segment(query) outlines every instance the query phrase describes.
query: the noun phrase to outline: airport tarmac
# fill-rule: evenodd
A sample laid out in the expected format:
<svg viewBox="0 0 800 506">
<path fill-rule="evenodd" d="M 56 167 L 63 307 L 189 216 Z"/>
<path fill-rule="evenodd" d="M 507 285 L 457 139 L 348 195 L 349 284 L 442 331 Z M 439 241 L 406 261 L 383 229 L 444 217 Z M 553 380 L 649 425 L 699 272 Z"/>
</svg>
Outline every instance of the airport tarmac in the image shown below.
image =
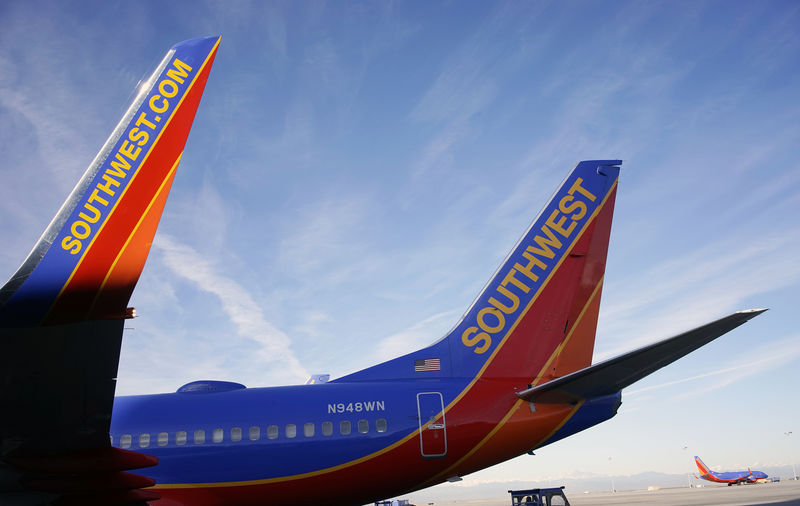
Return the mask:
<svg viewBox="0 0 800 506">
<path fill-rule="evenodd" d="M 699 488 L 684 488 L 662 489 L 655 491 L 640 491 L 600 492 L 587 494 L 564 490 L 572 506 L 607 505 L 646 506 L 698 506 L 715 505 L 738 506 L 761 505 L 790 506 L 800 506 L 800 481 L 784 481 L 786 482 L 736 486 L 729 487 L 712 485 Z M 490 500 L 467 500 L 438 502 L 432 503 L 436 506 L 507 506 L 511 504 L 509 497 Z M 417 506 L 424 506 L 423 502 Z"/>
</svg>

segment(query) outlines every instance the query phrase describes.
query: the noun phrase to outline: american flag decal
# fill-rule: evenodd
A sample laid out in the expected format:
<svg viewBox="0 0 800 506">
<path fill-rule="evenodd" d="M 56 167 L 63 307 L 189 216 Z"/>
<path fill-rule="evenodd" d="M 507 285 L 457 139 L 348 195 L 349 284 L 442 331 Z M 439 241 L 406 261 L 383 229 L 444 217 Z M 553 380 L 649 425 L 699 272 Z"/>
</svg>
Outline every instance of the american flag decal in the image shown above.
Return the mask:
<svg viewBox="0 0 800 506">
<path fill-rule="evenodd" d="M 415 372 L 440 371 L 441 367 L 439 358 L 429 358 L 431 359 L 414 360 L 414 368 Z"/>
</svg>

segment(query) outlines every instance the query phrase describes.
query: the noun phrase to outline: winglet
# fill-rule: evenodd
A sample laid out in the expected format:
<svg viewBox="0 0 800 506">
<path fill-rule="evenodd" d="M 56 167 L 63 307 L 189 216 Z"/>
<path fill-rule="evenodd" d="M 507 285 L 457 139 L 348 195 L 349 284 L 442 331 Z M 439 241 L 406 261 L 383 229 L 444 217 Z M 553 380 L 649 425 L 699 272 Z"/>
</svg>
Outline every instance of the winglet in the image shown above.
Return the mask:
<svg viewBox="0 0 800 506">
<path fill-rule="evenodd" d="M 144 82 L 128 110 L 21 267 L 0 290 L 0 327 L 25 327 L 112 318 L 124 318 L 128 315 L 127 304 L 144 265 L 221 37 L 216 36 L 189 40 L 172 47 L 148 80 Z"/>
</svg>

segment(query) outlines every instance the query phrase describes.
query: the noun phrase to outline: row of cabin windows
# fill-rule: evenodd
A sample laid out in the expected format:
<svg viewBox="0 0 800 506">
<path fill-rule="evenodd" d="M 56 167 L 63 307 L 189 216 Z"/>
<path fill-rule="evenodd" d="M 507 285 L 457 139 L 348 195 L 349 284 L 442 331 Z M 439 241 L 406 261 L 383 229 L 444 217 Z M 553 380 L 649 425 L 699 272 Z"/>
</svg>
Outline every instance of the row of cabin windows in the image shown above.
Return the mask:
<svg viewBox="0 0 800 506">
<path fill-rule="evenodd" d="M 177 431 L 174 437 L 175 444 L 181 446 L 187 444 L 190 434 L 186 431 Z M 138 435 L 137 441 L 138 447 L 145 448 L 151 446 L 151 436 L 148 432 Z M 193 431 L 192 438 L 194 444 L 204 444 L 206 440 L 206 431 L 201 429 Z M 240 442 L 243 438 L 243 430 L 239 427 L 235 427 L 230 430 L 230 442 Z M 261 428 L 257 426 L 251 426 L 248 431 L 247 436 L 249 440 L 254 441 L 259 440 L 261 436 Z M 165 446 L 169 444 L 169 433 L 160 431 L 155 438 L 155 443 L 159 446 Z M 317 428 L 313 422 L 303 424 L 303 436 L 308 437 L 314 437 Z M 124 449 L 131 448 L 133 441 L 133 436 L 129 434 L 123 434 L 120 438 L 120 447 Z M 211 439 L 214 443 L 221 443 L 224 439 L 224 429 L 219 428 L 212 430 Z M 287 424 L 284 429 L 285 437 L 290 439 L 297 437 L 297 426 L 293 424 Z M 278 439 L 280 431 L 278 425 L 269 425 L 266 434 L 268 439 Z M 369 432 L 369 420 L 362 419 L 358 421 L 356 426 L 358 433 L 365 434 Z M 340 421 L 339 426 L 339 433 L 343 435 L 351 434 L 352 426 L 350 421 Z M 322 436 L 329 436 L 333 434 L 334 424 L 330 422 L 323 422 L 321 428 Z M 382 433 L 387 431 L 387 421 L 383 418 L 376 420 L 375 427 L 377 432 Z M 111 441 L 113 445 L 113 436 Z"/>
</svg>

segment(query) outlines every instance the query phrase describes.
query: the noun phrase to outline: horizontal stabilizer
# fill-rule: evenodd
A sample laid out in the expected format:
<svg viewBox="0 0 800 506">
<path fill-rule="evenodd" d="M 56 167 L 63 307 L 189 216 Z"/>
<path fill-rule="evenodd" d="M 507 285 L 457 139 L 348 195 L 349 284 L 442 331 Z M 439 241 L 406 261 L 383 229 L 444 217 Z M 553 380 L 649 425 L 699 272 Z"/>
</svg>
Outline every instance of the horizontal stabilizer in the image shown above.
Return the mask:
<svg viewBox="0 0 800 506">
<path fill-rule="evenodd" d="M 549 382 L 517 393 L 520 398 L 527 401 L 541 403 L 568 403 L 615 393 L 721 336 L 767 310 L 765 309 L 753 309 L 738 312 L 684 333 L 652 344 L 591 366 Z"/>
</svg>

